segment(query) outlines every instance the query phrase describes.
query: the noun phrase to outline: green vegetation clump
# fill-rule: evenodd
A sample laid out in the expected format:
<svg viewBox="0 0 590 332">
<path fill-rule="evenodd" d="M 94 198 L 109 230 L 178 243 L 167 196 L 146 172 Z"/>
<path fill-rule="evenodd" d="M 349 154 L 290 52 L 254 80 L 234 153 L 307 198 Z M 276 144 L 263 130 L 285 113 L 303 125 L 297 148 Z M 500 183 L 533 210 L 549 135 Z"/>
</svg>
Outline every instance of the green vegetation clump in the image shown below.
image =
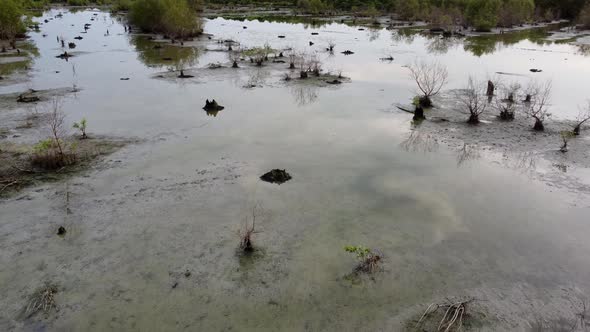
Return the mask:
<svg viewBox="0 0 590 332">
<path fill-rule="evenodd" d="M 194 6 L 195 1 L 181 0 L 136 0 L 131 6 L 129 16 L 131 23 L 137 26 L 142 30 L 146 32 L 163 33 L 175 38 L 182 38 L 194 36 L 202 32 L 201 26 L 201 22 L 197 14 L 197 10 Z"/>
<path fill-rule="evenodd" d="M 20 3 L 14 0 L 0 0 L 0 40 L 13 40 L 17 35 L 25 32 L 25 27 L 22 20 L 22 17 L 24 13 Z"/>
<path fill-rule="evenodd" d="M 378 265 L 381 260 L 382 256 L 373 250 L 363 246 L 345 246 L 344 250 L 349 253 L 355 254 L 357 259 L 359 263 L 357 267 L 355 268 L 355 272 L 361 272 L 370 273 L 374 272 L 378 269 Z"/>
</svg>

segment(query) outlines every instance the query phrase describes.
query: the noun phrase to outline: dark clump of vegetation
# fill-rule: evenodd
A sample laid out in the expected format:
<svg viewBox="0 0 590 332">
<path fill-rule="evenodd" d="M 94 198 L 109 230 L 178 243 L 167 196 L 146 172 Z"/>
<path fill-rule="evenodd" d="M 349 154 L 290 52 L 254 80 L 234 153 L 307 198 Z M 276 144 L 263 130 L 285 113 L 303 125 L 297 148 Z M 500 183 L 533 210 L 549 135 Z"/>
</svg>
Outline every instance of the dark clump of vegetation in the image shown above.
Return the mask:
<svg viewBox="0 0 590 332">
<path fill-rule="evenodd" d="M 470 77 L 466 88 L 463 93 L 458 96 L 460 101 L 463 105 L 465 109 L 469 112 L 469 118 L 467 122 L 470 124 L 480 124 L 479 116 L 485 112 L 487 108 L 488 104 L 488 98 L 483 90 L 483 84 Z"/>
<path fill-rule="evenodd" d="M 266 173 L 259 178 L 265 182 L 281 184 L 286 182 L 292 179 L 292 178 L 290 174 L 286 172 L 286 170 L 275 169 Z"/>
<path fill-rule="evenodd" d="M 182 39 L 191 37 L 202 33 L 201 21 L 199 17 L 193 1 L 183 0 L 135 0 L 130 8 L 129 15 L 130 22 L 138 27 L 144 32 L 161 33 L 176 38 Z"/>
<path fill-rule="evenodd" d="M 207 98 L 205 106 L 203 108 L 204 110 L 209 111 L 219 111 L 224 109 L 224 107 L 218 104 L 214 99 L 211 101 L 210 102 Z"/>
<path fill-rule="evenodd" d="M 356 257 L 359 262 L 357 266 L 354 271 L 357 273 L 361 272 L 366 273 L 372 273 L 377 271 L 380 262 L 382 258 L 382 255 L 373 250 L 363 246 L 345 246 L 345 251 L 356 255 Z"/>
</svg>

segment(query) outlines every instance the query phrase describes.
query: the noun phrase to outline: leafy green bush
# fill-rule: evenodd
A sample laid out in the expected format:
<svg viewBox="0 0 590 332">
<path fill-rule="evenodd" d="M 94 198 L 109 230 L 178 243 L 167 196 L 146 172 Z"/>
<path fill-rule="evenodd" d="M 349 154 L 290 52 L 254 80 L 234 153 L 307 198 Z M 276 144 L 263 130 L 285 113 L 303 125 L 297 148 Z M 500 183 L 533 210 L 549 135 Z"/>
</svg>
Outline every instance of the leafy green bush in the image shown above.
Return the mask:
<svg viewBox="0 0 590 332">
<path fill-rule="evenodd" d="M 0 39 L 14 39 L 16 35 L 25 31 L 25 28 L 21 18 L 23 14 L 23 10 L 18 2 L 14 0 L 0 0 Z"/>
<path fill-rule="evenodd" d="M 181 38 L 195 35 L 201 32 L 201 22 L 195 10 L 190 7 L 188 0 L 136 0 L 131 6 L 129 16 L 130 22 L 146 32 L 152 32 L 168 34 L 177 38 Z"/>
<path fill-rule="evenodd" d="M 493 28 L 497 26 L 498 21 L 498 17 L 499 11 L 502 5 L 501 0 L 470 0 L 468 5 L 466 14 L 468 22 L 473 26 L 479 31 L 489 31 Z"/>
</svg>

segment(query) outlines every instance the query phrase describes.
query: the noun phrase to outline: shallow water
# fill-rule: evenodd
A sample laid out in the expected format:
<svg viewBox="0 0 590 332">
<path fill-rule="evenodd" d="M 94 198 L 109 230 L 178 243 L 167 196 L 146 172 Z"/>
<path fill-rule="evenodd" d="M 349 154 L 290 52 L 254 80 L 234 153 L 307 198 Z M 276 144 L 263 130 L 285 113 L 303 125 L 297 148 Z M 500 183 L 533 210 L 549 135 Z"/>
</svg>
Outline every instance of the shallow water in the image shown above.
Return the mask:
<svg viewBox="0 0 590 332">
<path fill-rule="evenodd" d="M 44 24 L 40 33 L 30 33 L 41 55 L 34 58 L 30 81 L 0 87 L 0 93 L 75 86 L 81 90 L 61 101 L 70 122 L 87 117 L 90 134 L 139 138 L 140 142 L 125 148 L 88 173 L 62 183 L 41 185 L 0 204 L 0 330 L 345 330 L 397 330 L 431 302 L 454 296 L 475 296 L 485 304 L 490 320 L 484 325 L 491 330 L 521 330 L 541 313 L 550 319 L 573 315 L 568 300 L 590 295 L 587 234 L 588 194 L 555 188 L 515 170 L 481 160 L 458 163 L 456 152 L 432 141 L 427 150 L 400 145 L 410 135 L 410 117 L 392 105 L 411 102 L 413 86 L 404 67 L 416 59 L 435 59 L 449 66 L 451 89 L 461 87 L 470 73 L 484 78 L 497 72 L 514 73 L 504 80 L 554 79 L 553 113 L 559 118 L 573 117 L 586 98 L 584 88 L 589 83 L 590 57 L 580 54 L 576 46 L 520 40 L 513 44 L 493 43 L 493 52 L 480 55 L 481 49 L 492 50 L 489 41 L 474 39 L 446 44 L 420 35 L 329 24 L 313 29 L 301 24 L 246 22 L 217 19 L 206 21 L 205 30 L 216 38 L 239 40 L 246 47 L 268 44 L 277 49 L 289 46 L 310 52 L 319 50 L 326 70 L 343 72 L 352 81 L 335 87 L 282 82 L 287 64 L 273 64 L 259 70 L 244 64 L 241 69 L 204 69 L 209 63 L 229 61 L 216 42 L 201 38 L 196 49 L 169 47 L 156 51 L 146 37 L 126 34 L 122 25 L 108 13 L 100 12 L 87 34 L 79 33 L 95 12 L 82 10 Z M 356 262 L 342 248 L 352 243 L 379 249 L 385 257 L 383 268 L 373 279 L 347 280 Z M 60 312 L 23 319 L 18 313 L 27 304 L 27 297 L 47 280 L 61 286 L 56 298 Z M 253 259 L 237 256 L 237 229 L 255 205 L 261 206 L 254 242 L 261 250 Z M 286 168 L 294 179 L 280 186 L 260 182 L 257 177 L 273 168 Z M 167 79 L 167 68 L 177 68 L 163 57 L 181 58 L 195 79 Z M 56 35 L 69 39 L 83 35 L 68 62 L 54 57 L 61 52 Z M 206 98 L 213 98 L 226 107 L 213 118 L 201 109 Z M 242 87 L 255 75 L 262 86 L 248 90 Z M 336 42 L 336 55 L 323 51 L 329 39 Z M 70 230 L 64 239 L 54 235 L 59 224 Z M 388 54 L 396 58 L 392 63 L 378 60 Z M 339 53 L 348 48 L 356 53 L 348 57 Z M 531 74 L 529 68 L 542 68 L 543 73 Z M 71 198 L 66 207 L 66 190 Z"/>
</svg>

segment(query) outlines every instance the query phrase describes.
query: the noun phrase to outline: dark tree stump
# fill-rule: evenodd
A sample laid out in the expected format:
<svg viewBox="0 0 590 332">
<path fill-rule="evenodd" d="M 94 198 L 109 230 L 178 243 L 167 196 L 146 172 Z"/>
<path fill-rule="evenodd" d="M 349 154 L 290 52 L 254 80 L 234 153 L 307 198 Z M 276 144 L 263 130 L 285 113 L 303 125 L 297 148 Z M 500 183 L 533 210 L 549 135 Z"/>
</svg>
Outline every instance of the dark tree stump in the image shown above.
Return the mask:
<svg viewBox="0 0 590 332">
<path fill-rule="evenodd" d="M 494 94 L 495 87 L 492 81 L 488 81 L 487 90 L 486 95 L 489 96 L 493 96 Z"/>
</svg>

